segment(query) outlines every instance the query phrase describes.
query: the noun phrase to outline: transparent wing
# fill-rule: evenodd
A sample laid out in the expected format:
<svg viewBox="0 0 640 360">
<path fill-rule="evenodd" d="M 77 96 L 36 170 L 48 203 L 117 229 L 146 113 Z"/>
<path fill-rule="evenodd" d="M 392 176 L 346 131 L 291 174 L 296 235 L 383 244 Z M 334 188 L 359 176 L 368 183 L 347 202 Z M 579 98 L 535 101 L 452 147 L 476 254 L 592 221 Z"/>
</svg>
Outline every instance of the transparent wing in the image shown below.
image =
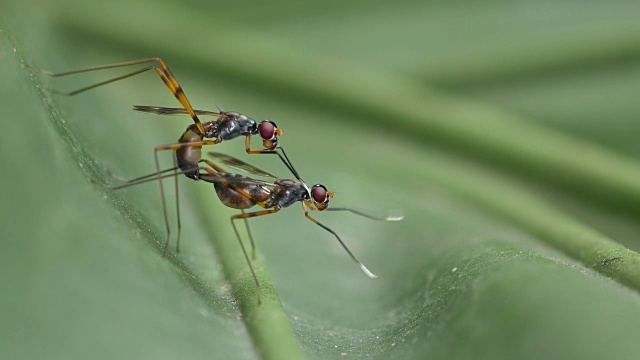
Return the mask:
<svg viewBox="0 0 640 360">
<path fill-rule="evenodd" d="M 273 175 L 255 167 L 241 160 L 229 155 L 215 152 L 207 152 L 208 156 L 216 160 L 220 163 L 246 172 L 250 174 L 255 175 L 266 177 L 278 180 L 278 178 Z"/>
<path fill-rule="evenodd" d="M 136 111 L 156 114 L 159 115 L 189 115 L 185 108 L 175 108 L 163 107 L 140 105 L 134 105 L 133 110 Z M 203 110 L 194 110 L 197 115 L 210 116 L 220 117 L 221 113 Z"/>
<path fill-rule="evenodd" d="M 200 173 L 200 179 L 207 182 L 214 183 L 219 183 L 225 185 L 231 185 L 240 187 L 244 185 L 255 185 L 262 186 L 270 188 L 274 188 L 278 186 L 272 182 L 255 179 L 243 176 L 232 177 L 226 176 L 221 176 L 217 174 L 205 173 Z"/>
</svg>

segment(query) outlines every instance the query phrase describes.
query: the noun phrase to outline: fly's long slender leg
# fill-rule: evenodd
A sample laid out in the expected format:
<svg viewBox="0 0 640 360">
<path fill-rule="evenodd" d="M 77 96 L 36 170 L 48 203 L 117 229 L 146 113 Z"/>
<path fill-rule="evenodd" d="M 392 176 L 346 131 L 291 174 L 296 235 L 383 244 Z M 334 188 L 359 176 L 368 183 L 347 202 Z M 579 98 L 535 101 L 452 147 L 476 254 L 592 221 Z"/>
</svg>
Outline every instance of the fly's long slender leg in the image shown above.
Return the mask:
<svg viewBox="0 0 640 360">
<path fill-rule="evenodd" d="M 248 149 L 247 152 L 249 154 L 276 154 L 281 160 L 292 174 L 297 178 L 295 179 L 301 180 L 300 176 L 299 175 L 293 166 L 290 161 L 281 155 L 277 150 L 259 149 Z M 277 148 L 281 149 L 283 148 L 279 147 Z"/>
<path fill-rule="evenodd" d="M 130 61 L 107 65 L 93 67 L 60 73 L 53 73 L 29 66 L 29 67 L 39 71 L 49 76 L 56 77 L 61 77 L 79 73 L 95 71 L 115 68 L 124 67 L 152 62 L 157 62 L 160 67 L 155 66 L 151 66 L 114 78 L 95 84 L 70 92 L 65 92 L 55 91 L 65 95 L 74 95 L 104 85 L 131 77 L 150 70 L 154 70 L 177 99 L 186 110 L 196 124 L 201 134 L 205 134 L 204 129 L 195 111 L 186 96 L 181 86 L 164 61 L 160 58 L 155 57 Z"/>
<path fill-rule="evenodd" d="M 103 184 L 98 183 L 94 180 L 90 178 L 90 181 L 99 186 L 105 189 L 112 190 L 119 190 L 125 188 L 134 186 L 153 181 L 157 181 L 157 173 L 153 173 L 128 181 L 121 185 L 114 186 L 110 186 Z M 171 174 L 161 176 L 162 179 L 178 176 L 196 170 L 205 170 L 205 167 L 200 167 L 184 170 L 179 170 L 176 168 L 172 168 L 160 171 L 162 173 L 166 173 L 172 171 L 178 171 Z"/>
<path fill-rule="evenodd" d="M 308 210 L 306 206 L 303 201 L 302 205 L 304 213 L 306 218 L 329 232 L 334 235 L 339 242 L 346 251 L 354 261 L 358 264 L 365 274 L 371 278 L 375 278 L 378 276 L 373 273 L 362 263 L 356 258 L 336 232 L 331 229 L 325 225 L 324 225 L 309 215 Z"/>
<path fill-rule="evenodd" d="M 138 185 L 143 183 L 153 181 L 157 181 L 157 173 L 154 172 L 149 174 L 145 175 L 132 179 L 127 180 L 117 175 L 110 173 L 109 170 L 106 170 L 109 175 L 120 181 L 125 183 L 122 185 L 113 187 L 109 187 L 103 186 L 105 188 L 112 190 L 116 190 L 127 187 L 132 186 Z M 180 170 L 178 166 L 174 166 L 174 167 L 163 170 L 160 173 L 162 174 L 173 171 L 174 174 L 163 176 L 165 178 L 182 175 L 188 172 L 191 172 L 195 170 L 195 168 L 191 169 Z M 205 169 L 199 166 L 198 170 L 203 170 Z M 206 161 L 202 158 L 199 163 Z"/>
<path fill-rule="evenodd" d="M 284 160 L 282 161 L 288 163 L 291 167 L 292 171 L 296 177 L 296 178 L 300 179 L 298 174 L 287 155 L 284 148 L 280 146 L 279 145 L 276 149 L 276 150 L 280 149 L 282 153 L 282 154 L 286 160 L 286 161 Z"/>
<path fill-rule="evenodd" d="M 249 238 L 252 250 L 252 259 L 255 260 L 256 258 L 256 247 L 253 238 L 250 228 L 247 218 L 244 218 L 244 220 L 246 228 Z M 246 214 L 245 213 L 244 209 L 241 209 L 242 214 Z"/>
<path fill-rule="evenodd" d="M 153 66 L 149 66 L 123 75 L 100 82 L 77 89 L 72 91 L 64 91 L 52 88 L 47 87 L 47 90 L 60 95 L 68 96 L 72 96 L 86 91 L 131 77 L 143 73 L 152 69 L 158 69 Z M 76 72 L 69 73 L 54 74 L 50 73 L 43 70 L 39 70 L 43 73 L 50 76 L 55 77 L 74 74 Z M 162 73 L 161 77 L 165 75 Z"/>
<path fill-rule="evenodd" d="M 276 154 L 281 160 L 293 175 L 299 180 L 301 180 L 299 175 L 293 166 L 285 152 L 283 147 L 278 146 L 275 150 L 263 149 L 251 149 L 250 139 L 251 137 L 250 135 L 246 137 L 245 144 L 247 154 Z M 279 148 L 282 152 L 282 155 L 277 151 Z"/>
<path fill-rule="evenodd" d="M 162 256 L 165 257 L 168 249 L 168 245 L 170 237 L 170 228 L 169 224 L 167 211 L 166 207 L 163 183 L 162 181 L 163 177 L 161 175 L 158 154 L 159 151 L 170 150 L 177 150 L 181 148 L 190 147 L 201 147 L 207 145 L 212 145 L 217 143 L 213 140 L 203 140 L 203 141 L 184 143 L 179 143 L 167 145 L 157 146 L 154 150 L 154 155 L 157 174 L 157 178 L 159 185 L 161 196 L 163 208 L 163 214 L 165 222 L 167 235 Z"/>
<path fill-rule="evenodd" d="M 345 211 L 350 212 L 355 214 L 372 220 L 383 221 L 399 221 L 401 220 L 405 217 L 401 215 L 392 215 L 384 217 L 380 217 L 369 214 L 355 209 L 347 208 L 328 208 L 324 210 L 327 211 Z"/>
<path fill-rule="evenodd" d="M 250 260 L 240 236 L 238 231 L 235 225 L 234 220 L 239 219 L 245 219 L 253 217 L 262 216 L 272 214 L 280 210 L 278 208 L 271 209 L 237 215 L 231 216 L 231 223 L 240 245 L 247 264 L 253 277 L 255 283 L 257 288 L 258 299 L 258 303 L 261 304 L 261 289 L 259 281 L 256 275 Z"/>
<path fill-rule="evenodd" d="M 155 172 L 150 174 L 145 175 L 137 178 L 131 179 L 126 179 L 123 177 L 116 174 L 113 174 L 109 169 L 105 169 L 105 172 L 110 176 L 118 181 L 119 181 L 126 184 L 129 183 L 137 183 L 143 180 L 150 178 L 150 177 L 157 178 L 157 174 Z M 167 172 L 173 171 L 178 169 L 179 168 L 176 167 L 167 169 L 161 171 L 161 175 Z"/>
<path fill-rule="evenodd" d="M 173 158 L 174 170 L 175 180 L 174 178 L 175 188 L 176 211 L 177 221 L 177 226 L 178 230 L 176 248 L 176 253 L 179 253 L 179 249 L 181 234 L 181 221 L 180 212 L 179 191 L 177 165 L 177 161 L 175 155 Z"/>
<path fill-rule="evenodd" d="M 214 172 L 207 168 L 205 168 L 206 172 L 213 176 L 217 176 L 217 173 L 226 173 L 226 171 L 211 161 L 206 159 L 202 159 L 201 161 L 203 162 L 211 168 L 215 170 L 217 172 Z M 250 195 L 247 194 L 243 192 L 246 196 L 244 196 L 250 199 Z M 227 185 L 229 184 L 225 184 L 225 186 Z"/>
</svg>

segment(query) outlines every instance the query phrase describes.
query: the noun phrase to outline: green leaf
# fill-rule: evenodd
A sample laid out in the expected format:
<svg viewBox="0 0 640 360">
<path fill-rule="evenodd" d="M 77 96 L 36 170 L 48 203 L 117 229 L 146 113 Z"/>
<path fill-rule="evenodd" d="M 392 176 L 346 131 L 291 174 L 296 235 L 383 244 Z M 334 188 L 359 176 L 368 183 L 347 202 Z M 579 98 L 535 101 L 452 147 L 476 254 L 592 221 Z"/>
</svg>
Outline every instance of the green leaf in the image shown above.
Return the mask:
<svg viewBox="0 0 640 360">
<path fill-rule="evenodd" d="M 614 145 L 625 131 L 601 133 L 607 120 L 591 115 L 591 125 L 565 121 L 585 112 L 602 115 L 611 105 L 579 102 L 598 68 L 619 68 L 619 60 L 637 57 L 637 23 L 630 8 L 545 4 L 539 8 L 517 3 L 505 14 L 501 4 L 468 5 L 407 3 L 391 10 L 380 4 L 292 5 L 284 9 L 264 2 L 246 6 L 200 4 L 199 10 L 167 3 L 129 3 L 89 4 L 65 2 L 36 9 L 10 2 L 0 16 L 0 97 L 5 121 L 0 145 L 4 168 L 0 268 L 2 284 L 0 349 L 11 358 L 351 358 L 636 358 L 638 353 L 640 262 L 635 216 L 640 208 L 639 164 L 633 157 L 637 141 Z M 229 222 L 233 211 L 220 205 L 210 185 L 181 180 L 182 252 L 161 258 L 165 232 L 157 185 L 151 184 L 107 192 L 90 182 L 114 182 L 104 170 L 129 178 L 153 172 L 153 147 L 174 142 L 190 121 L 187 117 L 161 117 L 129 111 L 133 104 L 172 106 L 179 105 L 152 72 L 72 97 L 54 96 L 43 88 L 75 89 L 125 72 L 90 73 L 54 80 L 20 66 L 26 63 L 56 72 L 159 55 L 168 63 L 195 107 L 216 110 L 216 106 L 275 121 L 285 131 L 280 140 L 303 178 L 337 191 L 331 206 L 349 206 L 379 214 L 401 207 L 407 218 L 397 223 L 374 222 L 350 214 L 318 213 L 312 215 L 339 233 L 354 253 L 380 277 L 372 281 L 357 268 L 332 235 L 305 219 L 298 206 L 250 221 L 259 252 L 255 265 L 262 287 L 263 305 L 257 305 L 256 290 Z M 214 146 L 282 177 L 290 176 L 276 158 L 245 154 L 241 140 Z M 622 119 L 640 113 L 635 97 L 612 94 Z M 175 225 L 172 186 L 166 185 L 175 249 Z M 608 76 L 612 91 L 632 89 L 619 77 Z M 170 154 L 160 154 L 164 165 L 171 165 Z"/>
</svg>

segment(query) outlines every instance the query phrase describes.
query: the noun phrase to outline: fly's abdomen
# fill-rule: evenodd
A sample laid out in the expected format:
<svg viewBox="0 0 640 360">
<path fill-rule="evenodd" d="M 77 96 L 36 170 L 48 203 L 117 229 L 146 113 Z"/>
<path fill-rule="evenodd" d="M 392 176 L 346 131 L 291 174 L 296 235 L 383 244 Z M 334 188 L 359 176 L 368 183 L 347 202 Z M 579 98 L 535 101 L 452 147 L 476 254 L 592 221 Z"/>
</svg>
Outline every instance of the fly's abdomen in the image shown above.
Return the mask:
<svg viewBox="0 0 640 360">
<path fill-rule="evenodd" d="M 200 146 L 182 146 L 177 149 L 175 154 L 178 167 L 182 170 L 187 177 L 194 179 L 198 179 L 198 164 L 201 159 L 202 153 Z M 198 133 L 196 125 L 190 125 L 182 135 L 178 141 L 182 145 L 189 143 L 203 141 L 203 136 Z"/>
<path fill-rule="evenodd" d="M 215 181 L 214 185 L 217 195 L 223 204 L 232 208 L 239 209 L 246 209 L 255 206 L 257 202 L 263 201 L 269 198 L 270 192 L 266 189 L 259 185 L 251 184 L 243 184 L 235 181 L 231 181 L 227 184 L 219 181 Z M 244 176 L 236 174 L 220 173 L 219 176 L 237 179 L 238 178 L 245 178 Z M 239 193 L 239 191 L 245 193 L 243 194 Z"/>
<path fill-rule="evenodd" d="M 234 190 L 224 185 L 215 182 L 214 186 L 216 190 L 216 193 L 222 203 L 227 206 L 232 208 L 239 209 L 247 209 L 252 207 L 256 205 L 256 202 L 251 199 L 246 198 Z"/>
<path fill-rule="evenodd" d="M 201 158 L 201 147 L 182 147 L 176 150 L 176 158 L 178 166 L 184 173 L 188 177 L 195 178 L 199 172 L 198 167 L 198 163 Z"/>
</svg>

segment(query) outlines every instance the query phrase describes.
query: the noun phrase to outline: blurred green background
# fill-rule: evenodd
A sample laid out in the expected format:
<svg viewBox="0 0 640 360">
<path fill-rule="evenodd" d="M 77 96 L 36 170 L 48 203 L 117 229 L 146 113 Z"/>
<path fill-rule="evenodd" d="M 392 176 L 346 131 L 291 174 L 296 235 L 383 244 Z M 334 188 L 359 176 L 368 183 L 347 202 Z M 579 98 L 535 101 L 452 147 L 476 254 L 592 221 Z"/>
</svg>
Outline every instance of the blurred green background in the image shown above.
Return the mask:
<svg viewBox="0 0 640 360">
<path fill-rule="evenodd" d="M 206 358 L 223 359 L 462 358 L 635 359 L 640 352 L 640 269 L 638 216 L 640 212 L 640 100 L 640 2 L 465 1 L 235 2 L 162 2 L 3 1 L 0 5 L 0 103 L 4 121 L 0 144 L 3 165 L 0 268 L 0 353 L 3 358 Z M 374 222 L 348 214 L 330 213 L 314 215 L 341 235 L 354 253 L 380 277 L 368 280 L 330 234 L 306 220 L 298 206 L 250 222 L 260 253 L 255 265 L 263 285 L 265 305 L 257 306 L 255 293 L 228 220 L 235 212 L 220 205 L 210 185 L 181 180 L 182 253 L 160 258 L 164 227 L 157 187 L 151 184 L 116 192 L 104 191 L 89 181 L 110 181 L 105 168 L 127 179 L 153 172 L 153 146 L 175 142 L 190 121 L 189 117 L 163 117 L 131 112 L 132 105 L 180 106 L 155 74 L 149 73 L 72 97 L 54 96 L 43 87 L 71 90 L 127 72 L 116 70 L 51 79 L 20 67 L 25 63 L 57 72 L 154 56 L 165 59 L 196 109 L 230 109 L 258 119 L 273 119 L 284 132 L 280 141 L 303 177 L 337 192 L 330 205 L 354 207 L 378 214 L 402 208 L 407 218 L 397 223 Z M 281 177 L 290 176 L 275 158 L 245 154 L 241 139 L 211 149 L 232 154 Z M 171 165 L 171 154 L 161 154 L 164 166 Z"/>
</svg>

